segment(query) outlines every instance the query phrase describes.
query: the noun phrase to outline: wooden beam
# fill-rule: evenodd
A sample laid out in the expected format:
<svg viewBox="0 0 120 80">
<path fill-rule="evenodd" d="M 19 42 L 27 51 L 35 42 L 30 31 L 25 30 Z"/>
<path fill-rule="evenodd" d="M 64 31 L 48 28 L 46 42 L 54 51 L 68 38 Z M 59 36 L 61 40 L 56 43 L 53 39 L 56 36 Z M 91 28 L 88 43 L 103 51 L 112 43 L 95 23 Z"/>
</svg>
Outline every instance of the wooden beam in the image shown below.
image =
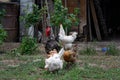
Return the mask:
<svg viewBox="0 0 120 80">
<path fill-rule="evenodd" d="M 90 40 L 91 42 L 93 40 L 91 27 L 91 23 L 90 10 L 90 2 L 91 1 L 87 0 L 87 22 L 89 30 L 89 34 Z"/>
<path fill-rule="evenodd" d="M 87 1 L 89 0 L 79 0 L 80 2 L 80 28 L 79 26 L 80 30 L 81 31 L 79 31 L 81 35 L 83 32 L 83 26 L 87 25 L 87 10 L 86 12 L 87 8 Z"/>
<path fill-rule="evenodd" d="M 96 32 L 96 33 L 98 40 L 102 40 L 100 31 L 98 22 L 96 14 L 94 5 L 93 0 L 90 0 L 90 6 L 93 19 L 94 25 Z"/>
<path fill-rule="evenodd" d="M 102 34 L 104 34 L 104 38 L 107 38 L 108 34 L 107 29 L 107 27 L 104 16 L 103 17 L 103 12 L 101 4 L 103 4 L 99 1 L 101 0 L 94 0 L 94 4 L 96 9 L 96 15 L 98 16 L 99 24 L 100 25 L 103 32 Z M 103 6 L 103 8 L 104 8 L 104 7 Z"/>
</svg>

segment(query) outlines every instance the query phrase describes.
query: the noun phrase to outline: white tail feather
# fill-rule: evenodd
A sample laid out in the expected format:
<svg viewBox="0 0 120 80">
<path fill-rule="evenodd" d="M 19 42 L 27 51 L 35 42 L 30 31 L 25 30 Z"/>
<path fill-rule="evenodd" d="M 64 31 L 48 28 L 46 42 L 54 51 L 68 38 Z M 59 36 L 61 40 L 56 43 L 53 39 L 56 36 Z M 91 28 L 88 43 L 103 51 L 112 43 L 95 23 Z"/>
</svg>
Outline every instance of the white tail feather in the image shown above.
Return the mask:
<svg viewBox="0 0 120 80">
<path fill-rule="evenodd" d="M 59 51 L 58 55 L 59 53 L 60 59 L 61 57 L 62 56 L 64 52 L 64 48 L 63 48 Z"/>
<path fill-rule="evenodd" d="M 60 24 L 60 28 L 59 35 L 64 36 L 65 36 L 65 32 L 63 28 L 62 24 Z"/>
</svg>

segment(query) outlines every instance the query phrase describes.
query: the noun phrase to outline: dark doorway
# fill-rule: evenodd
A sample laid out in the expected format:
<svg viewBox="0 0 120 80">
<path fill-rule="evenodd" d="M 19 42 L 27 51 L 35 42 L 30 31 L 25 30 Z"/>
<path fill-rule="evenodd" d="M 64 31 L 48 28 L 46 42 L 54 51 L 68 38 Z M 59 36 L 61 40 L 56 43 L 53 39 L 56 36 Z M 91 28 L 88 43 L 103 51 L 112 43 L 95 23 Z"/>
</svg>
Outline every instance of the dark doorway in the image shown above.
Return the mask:
<svg viewBox="0 0 120 80">
<path fill-rule="evenodd" d="M 103 15 L 105 19 L 106 24 L 108 33 L 108 39 L 111 40 L 120 40 L 120 8 L 119 10 L 120 6 L 120 5 L 118 1 L 120 0 L 99 0 L 100 2 L 103 14 Z"/>
</svg>

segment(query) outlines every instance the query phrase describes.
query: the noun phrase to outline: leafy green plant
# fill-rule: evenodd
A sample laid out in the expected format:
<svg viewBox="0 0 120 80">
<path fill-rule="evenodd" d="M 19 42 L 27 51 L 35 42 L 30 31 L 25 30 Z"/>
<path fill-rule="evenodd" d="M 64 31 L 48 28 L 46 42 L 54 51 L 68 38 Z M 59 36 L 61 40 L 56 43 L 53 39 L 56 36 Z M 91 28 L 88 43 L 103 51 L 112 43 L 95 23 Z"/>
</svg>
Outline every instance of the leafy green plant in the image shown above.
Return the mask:
<svg viewBox="0 0 120 80">
<path fill-rule="evenodd" d="M 87 55 L 93 55 L 97 54 L 96 50 L 92 47 L 86 47 L 85 49 L 80 51 L 80 54 Z"/>
<path fill-rule="evenodd" d="M 120 54 L 120 50 L 116 48 L 118 47 L 113 43 L 109 44 L 111 45 L 108 45 L 107 49 L 108 47 L 108 49 L 106 53 L 108 55 L 114 55 L 112 56 L 119 55 Z"/>
<path fill-rule="evenodd" d="M 2 44 L 5 39 L 7 35 L 6 31 L 2 28 L 1 29 L 1 24 L 0 27 L 0 44 Z"/>
<path fill-rule="evenodd" d="M 33 38 L 29 37 L 24 37 L 22 40 L 21 44 L 19 48 L 20 49 L 20 53 L 23 55 L 24 54 L 31 54 L 35 52 L 37 48 L 37 40 Z"/>
<path fill-rule="evenodd" d="M 5 9 L 1 9 L 0 12 L 0 23 L 1 25 L 1 20 L 5 14 L 6 13 Z"/>
<path fill-rule="evenodd" d="M 15 56 L 20 56 L 21 55 L 20 50 L 19 48 L 16 48 L 7 53 L 10 54 L 12 56 L 17 57 Z"/>
<path fill-rule="evenodd" d="M 6 31 L 4 30 L 2 24 L 1 25 L 1 20 L 5 14 L 7 12 L 3 9 L 1 10 L 0 11 L 0 44 L 2 44 L 5 39 L 7 35 Z"/>
<path fill-rule="evenodd" d="M 76 25 L 76 27 L 79 23 L 79 19 L 77 15 L 79 14 L 79 9 L 77 8 L 75 8 L 74 13 L 69 14 L 68 12 L 68 8 L 64 7 L 62 4 L 61 0 L 55 0 L 54 7 L 54 12 L 55 13 L 51 14 L 51 25 L 53 26 L 57 26 L 58 27 L 61 23 L 66 30 L 66 28 L 69 29 L 74 25 Z"/>
<path fill-rule="evenodd" d="M 39 21 L 43 18 L 43 14 L 47 13 L 46 12 L 46 7 L 41 7 L 43 8 L 39 9 L 39 6 L 35 4 L 33 4 L 32 8 L 33 6 L 33 11 L 29 12 L 31 11 L 28 10 L 29 6 L 28 4 L 27 8 L 24 9 L 24 11 L 25 15 L 21 16 L 20 15 L 20 20 L 24 22 L 25 24 L 26 29 L 27 28 L 31 26 L 31 25 L 35 25 L 39 23 Z"/>
<path fill-rule="evenodd" d="M 20 15 L 20 19 L 23 23 L 24 21 L 25 27 L 26 28 L 32 27 L 31 26 L 32 24 L 35 28 L 36 26 L 39 22 L 40 22 L 43 17 L 43 14 L 47 13 L 46 12 L 46 7 L 45 6 L 40 9 L 39 10 L 39 6 L 35 4 L 33 4 L 32 7 L 33 7 L 33 11 L 29 11 L 28 7 L 29 9 L 29 5 L 28 4 L 27 8 L 24 9 L 24 11 L 25 15 L 21 16 Z M 36 50 L 37 46 L 37 40 L 33 38 L 29 37 L 28 38 L 28 34 L 25 34 L 26 37 L 23 38 L 19 49 L 20 49 L 20 53 L 23 54 L 31 54 Z"/>
</svg>

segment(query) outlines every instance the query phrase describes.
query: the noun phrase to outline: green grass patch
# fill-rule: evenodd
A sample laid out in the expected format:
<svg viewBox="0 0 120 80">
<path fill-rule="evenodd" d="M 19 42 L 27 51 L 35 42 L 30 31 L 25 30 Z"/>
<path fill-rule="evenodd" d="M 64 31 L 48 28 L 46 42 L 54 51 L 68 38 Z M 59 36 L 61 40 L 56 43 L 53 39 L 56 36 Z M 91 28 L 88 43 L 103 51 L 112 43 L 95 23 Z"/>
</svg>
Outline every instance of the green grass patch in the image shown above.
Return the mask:
<svg viewBox="0 0 120 80">
<path fill-rule="evenodd" d="M 120 75 L 120 61 L 119 63 L 120 58 L 116 56 L 89 56 L 79 55 L 78 62 L 76 64 L 72 64 L 68 66 L 69 65 L 65 62 L 64 61 L 64 65 L 63 69 L 55 72 L 54 73 L 46 71 L 44 68 L 45 63 L 44 62 L 44 57 L 41 55 L 28 55 L 18 56 L 14 57 L 9 55 L 1 55 L 0 58 L 0 80 L 120 80 L 119 73 Z M 10 62 L 7 64 L 6 62 L 2 62 L 5 60 L 11 61 L 9 60 L 19 61 L 17 62 L 10 66 Z M 106 67 L 107 68 L 103 68 L 99 66 L 101 65 L 105 65 Z M 90 64 L 97 64 L 91 66 Z M 110 65 L 117 65 L 115 66 L 111 66 L 110 68 Z M 80 63 L 79 61 L 80 59 Z"/>
</svg>

